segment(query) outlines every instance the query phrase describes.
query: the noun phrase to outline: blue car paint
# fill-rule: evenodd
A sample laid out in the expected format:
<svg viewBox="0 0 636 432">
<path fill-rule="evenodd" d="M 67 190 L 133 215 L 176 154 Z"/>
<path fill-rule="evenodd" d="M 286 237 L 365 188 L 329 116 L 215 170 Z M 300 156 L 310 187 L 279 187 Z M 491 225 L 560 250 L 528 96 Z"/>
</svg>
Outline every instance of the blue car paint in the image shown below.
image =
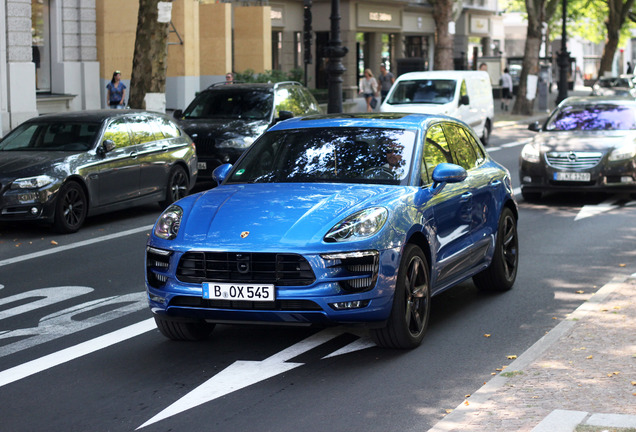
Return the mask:
<svg viewBox="0 0 636 432">
<path fill-rule="evenodd" d="M 401 254 L 407 242 L 416 242 L 428 256 L 433 294 L 437 294 L 487 268 L 492 259 L 499 217 L 504 206 L 509 206 L 517 213 L 507 169 L 488 158 L 482 167 L 469 171 L 466 180 L 441 185 L 417 186 L 419 171 L 411 168 L 408 182 L 414 186 L 398 186 L 338 183 L 297 183 L 223 184 L 214 189 L 184 198 L 177 203 L 185 212 L 178 235 L 174 240 L 163 240 L 152 234 L 147 246 L 173 252 L 169 266 L 163 274 L 169 279 L 161 290 L 147 284 L 151 311 L 160 315 L 206 319 L 219 322 L 262 321 L 296 323 L 381 323 L 389 317 Z M 317 280 L 309 286 L 276 286 L 276 299 L 312 299 L 323 311 L 270 311 L 209 309 L 166 306 L 175 295 L 202 297 L 202 285 L 177 282 L 174 273 L 178 261 L 185 251 L 269 252 L 296 253 L 305 257 L 313 268 Z M 368 291 L 347 294 L 331 277 L 320 254 L 352 251 L 377 250 L 379 254 L 379 271 L 376 285 Z M 323 236 L 338 222 L 359 210 L 380 205 L 389 211 L 389 217 L 380 232 L 369 238 L 355 242 L 326 243 Z M 348 126 L 394 128 L 419 130 L 418 140 L 431 123 L 445 118 L 440 116 L 403 116 L 390 122 L 376 119 L 317 119 L 291 119 L 275 125 L 271 131 L 309 127 L 329 127 Z M 329 303 L 368 300 L 368 306 L 360 309 L 334 310 Z M 413 157 L 416 161 L 422 158 L 422 145 L 417 145 Z M 241 239 L 241 233 L 247 231 L 250 235 Z"/>
</svg>

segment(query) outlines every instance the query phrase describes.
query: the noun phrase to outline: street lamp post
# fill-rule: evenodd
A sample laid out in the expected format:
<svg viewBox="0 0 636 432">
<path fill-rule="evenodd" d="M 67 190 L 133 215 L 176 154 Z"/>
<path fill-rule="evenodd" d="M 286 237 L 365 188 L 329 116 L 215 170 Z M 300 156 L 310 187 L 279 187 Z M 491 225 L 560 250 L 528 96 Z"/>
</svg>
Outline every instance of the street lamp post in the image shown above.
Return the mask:
<svg viewBox="0 0 636 432">
<path fill-rule="evenodd" d="M 339 0 L 332 0 L 331 7 L 331 26 L 330 39 L 327 46 L 324 51 L 324 55 L 328 58 L 328 63 L 326 69 L 328 76 L 328 102 L 327 113 L 340 113 L 343 111 L 342 96 L 342 76 L 346 70 L 342 62 L 342 58 L 347 54 L 348 48 L 342 46 L 340 38 L 340 25 Z"/>
<path fill-rule="evenodd" d="M 557 63 L 559 67 L 559 80 L 558 89 L 557 104 L 568 97 L 568 71 L 570 67 L 570 57 L 568 52 L 566 43 L 567 41 L 566 26 L 567 4 L 567 0 L 562 0 L 562 27 L 561 50 L 558 55 Z"/>
</svg>

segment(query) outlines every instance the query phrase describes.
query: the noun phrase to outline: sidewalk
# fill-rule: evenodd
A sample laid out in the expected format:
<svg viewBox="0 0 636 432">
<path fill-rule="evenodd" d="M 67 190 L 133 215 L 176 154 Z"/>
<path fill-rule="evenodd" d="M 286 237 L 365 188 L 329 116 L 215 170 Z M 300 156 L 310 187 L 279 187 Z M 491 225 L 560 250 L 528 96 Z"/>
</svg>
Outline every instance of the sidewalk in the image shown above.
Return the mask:
<svg viewBox="0 0 636 432">
<path fill-rule="evenodd" d="M 636 273 L 628 277 L 618 277 L 601 289 L 529 349 L 451 412 L 427 432 L 567 432 L 636 431 Z"/>
</svg>

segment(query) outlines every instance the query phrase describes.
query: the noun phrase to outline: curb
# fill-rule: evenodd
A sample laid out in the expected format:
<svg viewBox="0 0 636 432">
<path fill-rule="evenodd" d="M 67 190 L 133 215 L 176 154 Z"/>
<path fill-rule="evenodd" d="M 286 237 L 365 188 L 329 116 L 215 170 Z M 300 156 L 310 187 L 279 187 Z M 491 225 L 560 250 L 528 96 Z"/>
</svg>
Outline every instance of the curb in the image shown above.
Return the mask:
<svg viewBox="0 0 636 432">
<path fill-rule="evenodd" d="M 577 322 L 591 311 L 596 309 L 608 296 L 629 279 L 636 278 L 636 272 L 630 276 L 615 277 L 608 283 L 602 287 L 591 297 L 570 314 L 561 322 L 535 343 L 506 368 L 505 374 L 519 372 L 526 368 L 557 342 L 575 326 Z M 489 401 L 496 391 L 506 385 L 509 379 L 502 372 L 488 381 L 485 385 L 471 395 L 469 404 L 463 402 L 431 428 L 427 432 L 448 432 L 463 429 L 461 425 L 469 423 L 469 416 L 473 415 Z M 556 410 L 540 423 L 541 427 L 537 426 L 532 432 L 545 432 L 574 431 L 569 426 L 573 421 L 575 427 L 588 417 L 588 413 L 560 410 Z M 636 416 L 617 416 L 621 418 L 628 417 L 635 417 L 631 427 L 636 427 Z M 563 413 L 571 413 L 572 417 L 563 418 Z M 558 428 L 557 424 L 562 425 L 569 428 Z"/>
</svg>

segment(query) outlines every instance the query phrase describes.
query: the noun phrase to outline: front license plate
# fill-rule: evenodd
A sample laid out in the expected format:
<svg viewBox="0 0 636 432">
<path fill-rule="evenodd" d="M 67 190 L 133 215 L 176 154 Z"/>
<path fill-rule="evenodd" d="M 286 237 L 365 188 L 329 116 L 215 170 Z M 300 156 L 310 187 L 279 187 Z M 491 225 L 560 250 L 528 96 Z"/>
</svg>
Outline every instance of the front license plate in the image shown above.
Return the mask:
<svg viewBox="0 0 636 432">
<path fill-rule="evenodd" d="M 198 169 L 201 170 L 206 170 L 207 168 L 207 163 L 205 162 L 198 162 L 197 165 Z"/>
<path fill-rule="evenodd" d="M 207 282 L 203 284 L 203 298 L 208 299 L 233 300 L 246 301 L 257 301 L 270 302 L 275 300 L 275 292 L 274 285 L 268 284 L 237 284 L 225 283 Z"/>
<path fill-rule="evenodd" d="M 554 180 L 559 181 L 576 181 L 587 182 L 591 180 L 591 174 L 586 172 L 556 172 L 554 175 Z"/>
</svg>

